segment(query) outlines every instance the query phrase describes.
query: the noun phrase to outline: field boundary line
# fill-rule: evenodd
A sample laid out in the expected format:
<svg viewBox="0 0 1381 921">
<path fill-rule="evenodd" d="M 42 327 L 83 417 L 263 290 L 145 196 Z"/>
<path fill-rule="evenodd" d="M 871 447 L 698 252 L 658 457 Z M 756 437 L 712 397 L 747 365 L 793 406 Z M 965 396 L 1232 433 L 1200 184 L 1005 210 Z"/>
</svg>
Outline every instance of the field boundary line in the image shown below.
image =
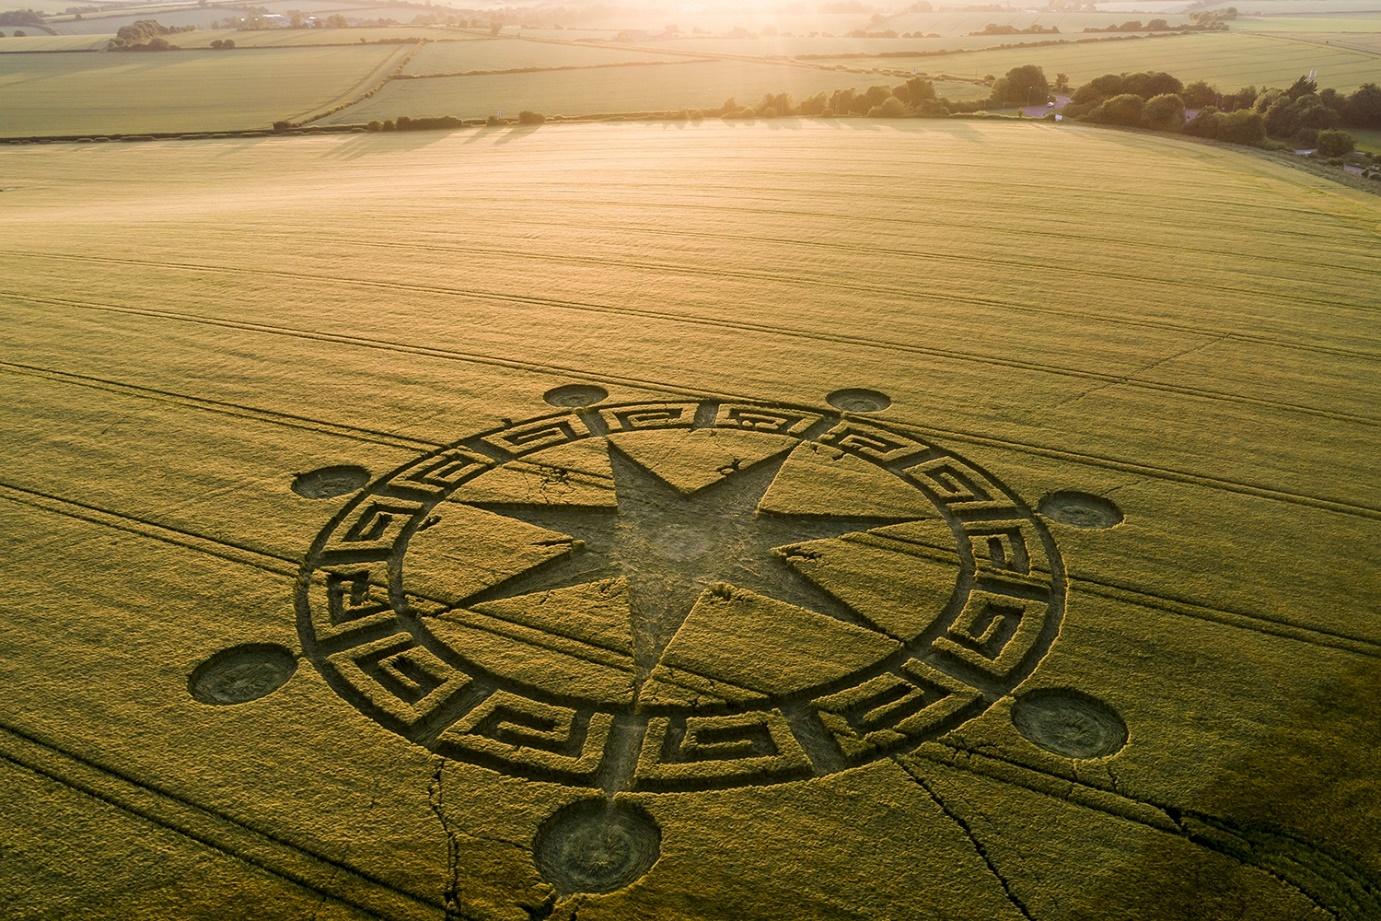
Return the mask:
<svg viewBox="0 0 1381 921">
<path fill-rule="evenodd" d="M 32 365 L 0 360 L 0 372 L 35 377 L 61 383 L 167 403 L 240 418 L 246 418 L 328 435 L 335 435 L 357 441 L 406 450 L 430 450 L 442 447 L 443 443 L 408 437 L 394 433 L 329 422 L 295 414 L 207 398 L 197 397 L 166 390 Z"/>
<path fill-rule="evenodd" d="M 256 323 L 248 323 L 169 312 L 9 293 L 14 299 L 91 310 L 118 313 L 355 346 L 529 372 L 554 377 L 573 376 L 678 396 L 689 395 L 722 399 L 755 400 L 760 396 L 711 390 L 690 385 L 680 386 L 662 381 L 616 375 L 560 365 L 505 358 L 418 345 Z M 1381 509 L 1352 502 L 1121 459 L 1105 455 L 1076 452 L 1009 438 L 1000 438 L 967 431 L 926 426 L 899 417 L 878 415 L 883 420 L 918 433 L 966 443 L 1011 450 L 1123 472 L 1128 472 L 1320 509 L 1366 519 L 1381 520 Z"/>
<path fill-rule="evenodd" d="M 1069 569 L 1068 574 L 1071 592 L 1078 591 L 1172 615 L 1211 622 L 1371 658 L 1381 659 L 1381 641 L 1298 623 L 1280 618 L 1172 596 L 1119 584 Z M 908 538 L 904 539 L 890 535 L 854 534 L 840 538 L 867 546 L 915 555 L 928 561 L 957 562 L 958 558 L 952 549 Z"/>
<path fill-rule="evenodd" d="M 0 758 L 87 796 L 166 829 L 287 882 L 376 918 L 436 921 L 441 905 L 345 863 L 312 851 L 149 782 L 134 777 L 5 722 L 0 722 Z M 349 881 L 339 879 L 343 873 Z"/>
<path fill-rule="evenodd" d="M 316 106 L 302 112 L 285 116 L 284 120 L 301 124 L 309 124 L 350 107 L 370 97 L 402 71 L 421 46 L 420 44 L 404 44 L 386 57 L 363 78 L 322 106 Z M 381 78 L 377 76 L 381 70 L 385 73 Z"/>
<path fill-rule="evenodd" d="M 831 335 L 764 324 L 683 315 L 639 308 L 629 308 L 499 292 L 269 270 L 245 270 L 221 266 L 120 259 L 112 257 L 78 257 L 65 254 L 10 253 L 26 257 L 108 262 L 174 269 L 180 271 L 213 272 L 237 276 L 250 274 L 312 280 L 344 286 L 410 292 L 574 311 L 602 316 L 634 316 L 674 324 L 758 333 L 767 336 L 878 349 L 1098 382 L 1102 386 L 1122 386 L 1213 401 L 1256 407 L 1369 426 L 1381 426 L 1381 418 L 1334 411 L 1298 404 L 1142 379 L 1135 376 L 1159 365 L 1159 361 L 1126 374 L 1114 374 L 976 354 L 929 346 L 911 345 L 849 335 Z M 26 297 L 16 291 L 1 292 L 16 297 Z M 905 297 L 904 292 L 876 291 Z M 631 263 L 604 262 L 609 265 L 635 265 Z"/>
</svg>

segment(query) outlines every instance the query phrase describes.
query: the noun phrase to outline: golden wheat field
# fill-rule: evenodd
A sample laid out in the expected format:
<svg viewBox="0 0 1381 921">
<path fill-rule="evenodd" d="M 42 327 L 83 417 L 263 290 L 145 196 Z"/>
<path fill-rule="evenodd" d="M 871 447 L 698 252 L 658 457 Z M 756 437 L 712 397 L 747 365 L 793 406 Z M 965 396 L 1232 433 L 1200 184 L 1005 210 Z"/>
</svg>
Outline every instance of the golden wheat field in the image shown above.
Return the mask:
<svg viewBox="0 0 1381 921">
<path fill-rule="evenodd" d="M 0 626 L 0 903 L 7 918 L 599 919 L 1360 920 L 1381 918 L 1380 610 L 1381 426 L 1381 207 L 1375 197 L 1265 157 L 1165 136 L 1044 123 L 856 119 L 536 126 L 413 133 L 6 147 L 0 159 L 0 547 L 7 612 Z"/>
</svg>

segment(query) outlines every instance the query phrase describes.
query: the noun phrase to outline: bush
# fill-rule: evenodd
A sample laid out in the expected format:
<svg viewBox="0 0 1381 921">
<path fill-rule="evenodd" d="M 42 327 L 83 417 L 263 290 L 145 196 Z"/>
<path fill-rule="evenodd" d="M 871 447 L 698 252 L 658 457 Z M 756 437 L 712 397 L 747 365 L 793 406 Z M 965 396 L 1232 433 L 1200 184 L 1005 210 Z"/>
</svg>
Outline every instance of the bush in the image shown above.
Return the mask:
<svg viewBox="0 0 1381 921">
<path fill-rule="evenodd" d="M 1144 102 L 1139 95 L 1125 93 L 1113 97 L 1102 103 L 1089 114 L 1088 119 L 1100 123 L 1127 126 L 1141 126 Z"/>
<path fill-rule="evenodd" d="M 916 106 L 914 114 L 918 117 L 927 118 L 944 118 L 950 116 L 950 110 L 945 104 L 936 100 L 923 100 Z"/>
<path fill-rule="evenodd" d="M 486 127 L 498 127 L 506 124 L 507 122 L 495 115 L 491 115 L 486 118 L 485 123 Z M 387 126 L 385 130 L 390 130 Z M 387 125 L 391 123 L 386 123 Z"/>
<path fill-rule="evenodd" d="M 519 113 L 517 120 L 519 125 L 539 125 L 545 123 L 546 117 L 539 113 L 528 110 L 524 110 Z"/>
<path fill-rule="evenodd" d="M 290 122 L 281 120 L 273 122 L 272 129 L 275 133 L 283 133 L 289 130 L 293 126 Z"/>
<path fill-rule="evenodd" d="M 1185 105 L 1183 100 L 1178 94 L 1160 94 L 1149 100 L 1142 109 L 1142 123 L 1149 128 L 1162 131 L 1179 131 L 1184 127 Z"/>
<path fill-rule="evenodd" d="M 1355 146 L 1355 140 L 1352 135 L 1344 131 L 1328 129 L 1317 131 L 1317 152 L 1321 155 L 1329 157 L 1341 157 L 1351 152 Z"/>
</svg>

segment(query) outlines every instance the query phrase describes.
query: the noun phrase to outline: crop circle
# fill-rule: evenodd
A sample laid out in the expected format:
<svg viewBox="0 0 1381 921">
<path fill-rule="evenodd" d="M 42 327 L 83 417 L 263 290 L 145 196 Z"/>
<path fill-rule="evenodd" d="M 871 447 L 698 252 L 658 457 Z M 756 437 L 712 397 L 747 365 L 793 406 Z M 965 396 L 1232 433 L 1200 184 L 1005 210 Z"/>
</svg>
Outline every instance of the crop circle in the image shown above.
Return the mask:
<svg viewBox="0 0 1381 921">
<path fill-rule="evenodd" d="M 369 482 L 370 474 L 366 468 L 356 465 L 332 465 L 296 475 L 291 484 L 292 491 L 303 498 L 314 499 L 326 499 L 333 498 L 356 491 Z"/>
<path fill-rule="evenodd" d="M 1086 529 L 1106 529 L 1120 524 L 1124 518 L 1122 511 L 1115 503 L 1104 497 L 1089 493 L 1071 490 L 1061 490 L 1047 495 L 1039 503 L 1038 510 L 1041 515 L 1063 524 Z"/>
<path fill-rule="evenodd" d="M 547 391 L 542 398 L 551 405 L 561 407 L 577 407 L 590 405 L 600 402 L 608 397 L 608 392 L 603 388 L 595 385 L 575 384 L 559 386 Z"/>
<path fill-rule="evenodd" d="M 1116 753 L 1124 747 L 1128 738 L 1127 728 L 1121 717 L 1105 703 L 1093 697 L 1071 689 L 1044 689 L 1029 692 L 1018 697 L 1012 708 L 1012 720 L 1019 732 L 1035 745 L 1055 754 L 1077 760 L 1107 757 Z"/>
<path fill-rule="evenodd" d="M 443 756 L 523 777 L 587 788 L 669 792 L 779 783 L 845 770 L 940 737 L 1000 701 L 1034 670 L 1057 635 L 1065 596 L 1064 567 L 1050 532 L 1015 493 L 974 463 L 911 432 L 814 406 L 687 398 L 572 407 L 465 435 L 398 468 L 356 493 L 316 537 L 298 580 L 297 613 L 303 651 L 339 695 L 381 725 Z M 889 572 L 898 591 L 856 591 L 850 584 L 861 551 Z M 937 558 L 905 552 L 907 533 L 950 547 Z"/>
<path fill-rule="evenodd" d="M 601 893 L 623 888 L 642 876 L 654 865 L 660 853 L 661 832 L 657 824 L 643 808 L 626 802 L 587 798 L 568 805 L 554 813 L 539 826 L 533 845 L 535 861 L 543 877 L 563 895 L 579 892 Z"/>
<path fill-rule="evenodd" d="M 233 705 L 261 698 L 276 690 L 292 677 L 297 667 L 297 659 L 290 650 L 276 644 L 245 644 L 223 650 L 210 657 L 195 668 L 189 678 L 189 693 L 199 702 L 215 705 Z"/>
<path fill-rule="evenodd" d="M 848 412 L 865 413 L 880 412 L 890 407 L 892 403 L 890 396 L 879 391 L 862 388 L 843 388 L 832 392 L 826 396 L 827 402 L 837 409 Z"/>
</svg>

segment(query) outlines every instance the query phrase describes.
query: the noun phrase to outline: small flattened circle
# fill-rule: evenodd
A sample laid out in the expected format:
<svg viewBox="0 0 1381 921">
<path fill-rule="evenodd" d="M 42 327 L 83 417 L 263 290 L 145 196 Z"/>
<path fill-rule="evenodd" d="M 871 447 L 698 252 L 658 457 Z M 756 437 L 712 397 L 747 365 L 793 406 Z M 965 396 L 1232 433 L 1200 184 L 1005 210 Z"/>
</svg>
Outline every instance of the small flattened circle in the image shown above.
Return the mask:
<svg viewBox="0 0 1381 921">
<path fill-rule="evenodd" d="M 1022 694 L 1014 704 L 1011 715 L 1014 725 L 1023 736 L 1037 746 L 1058 755 L 1074 759 L 1093 759 L 1113 755 L 1124 747 L 1128 738 L 1127 727 L 1116 711 L 1098 699 L 1071 689 L 1042 689 Z"/>
<path fill-rule="evenodd" d="M 559 809 L 540 824 L 534 840 L 534 858 L 541 875 L 564 896 L 579 892 L 598 893 L 614 891 L 630 884 L 645 874 L 660 856 L 661 828 L 643 808 L 626 802 L 611 802 L 601 798 L 580 800 Z"/>
<path fill-rule="evenodd" d="M 297 667 L 297 659 L 291 651 L 282 646 L 274 644 L 245 644 L 223 650 L 213 655 L 194 669 L 189 678 L 189 693 L 199 702 L 215 705 L 227 705 L 247 702 L 266 696 L 279 688 L 294 674 Z"/>
<path fill-rule="evenodd" d="M 1057 522 L 1080 528 L 1101 529 L 1114 527 L 1125 519 L 1119 507 L 1109 499 L 1089 493 L 1071 490 L 1061 490 L 1048 494 L 1040 502 L 1037 509 L 1040 514 Z"/>
<path fill-rule="evenodd" d="M 571 384 L 556 387 L 548 391 L 543 395 L 543 399 L 550 405 L 561 407 L 578 407 L 592 405 L 608 398 L 608 391 L 597 385 Z"/>
<path fill-rule="evenodd" d="M 825 400 L 832 406 L 842 411 L 858 413 L 880 412 L 891 406 L 893 400 L 886 394 L 875 390 L 860 388 L 843 388 L 829 393 Z"/>
<path fill-rule="evenodd" d="M 334 465 L 295 475 L 291 485 L 292 492 L 307 499 L 329 499 L 353 492 L 363 487 L 369 481 L 370 475 L 366 468 L 356 465 Z"/>
</svg>

